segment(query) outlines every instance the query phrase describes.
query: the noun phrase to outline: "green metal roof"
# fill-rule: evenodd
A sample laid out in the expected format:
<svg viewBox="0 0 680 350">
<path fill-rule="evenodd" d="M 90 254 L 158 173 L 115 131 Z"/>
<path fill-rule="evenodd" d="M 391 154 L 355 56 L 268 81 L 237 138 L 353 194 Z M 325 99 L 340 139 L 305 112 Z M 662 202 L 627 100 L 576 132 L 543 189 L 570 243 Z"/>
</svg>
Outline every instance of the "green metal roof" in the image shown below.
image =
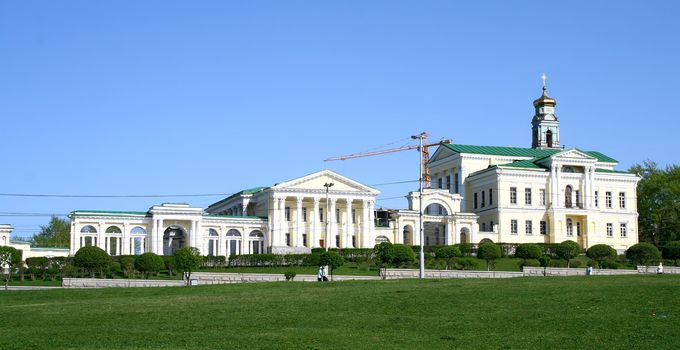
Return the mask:
<svg viewBox="0 0 680 350">
<path fill-rule="evenodd" d="M 488 155 L 493 155 L 513 157 L 542 158 L 551 156 L 565 150 L 527 148 L 515 147 L 491 146 L 463 145 L 461 144 L 443 144 L 443 146 L 457 153 L 483 154 Z M 581 151 L 596 158 L 599 162 L 613 163 L 617 163 L 616 160 L 601 153 L 596 151 Z"/>
<path fill-rule="evenodd" d="M 243 195 L 251 195 L 262 191 L 270 187 L 263 187 L 261 186 L 243 190 L 233 194 L 219 201 L 209 205 L 208 207 L 212 207 L 218 205 L 238 196 Z"/>
<path fill-rule="evenodd" d="M 109 215 L 114 216 L 142 215 L 147 215 L 147 212 L 129 211 L 115 211 L 93 210 L 77 210 L 71 212 L 70 215 L 81 216 Z"/>
<path fill-rule="evenodd" d="M 628 174 L 635 175 L 625 171 L 610 170 L 608 169 L 597 168 L 595 171 L 599 173 L 613 173 L 624 174 Z"/>
<path fill-rule="evenodd" d="M 517 161 L 510 163 L 498 165 L 500 167 L 510 167 L 517 168 L 536 169 L 545 170 L 545 167 L 539 166 L 541 165 L 536 164 L 534 159 L 530 159 L 532 160 L 527 160 Z"/>
</svg>

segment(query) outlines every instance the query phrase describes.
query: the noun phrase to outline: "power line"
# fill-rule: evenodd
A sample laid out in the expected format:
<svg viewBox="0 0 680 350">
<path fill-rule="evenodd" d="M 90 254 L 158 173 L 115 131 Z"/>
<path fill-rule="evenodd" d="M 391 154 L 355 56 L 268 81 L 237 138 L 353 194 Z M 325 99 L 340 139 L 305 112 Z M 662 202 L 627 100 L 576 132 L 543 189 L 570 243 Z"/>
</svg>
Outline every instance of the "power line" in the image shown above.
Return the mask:
<svg viewBox="0 0 680 350">
<path fill-rule="evenodd" d="M 203 197 L 226 196 L 232 196 L 234 193 L 229 194 L 225 193 L 203 194 L 161 194 L 139 195 L 91 195 L 69 194 L 38 194 L 16 193 L 0 193 L 0 196 L 9 197 L 25 197 L 58 198 L 162 198 L 185 197 Z"/>
</svg>

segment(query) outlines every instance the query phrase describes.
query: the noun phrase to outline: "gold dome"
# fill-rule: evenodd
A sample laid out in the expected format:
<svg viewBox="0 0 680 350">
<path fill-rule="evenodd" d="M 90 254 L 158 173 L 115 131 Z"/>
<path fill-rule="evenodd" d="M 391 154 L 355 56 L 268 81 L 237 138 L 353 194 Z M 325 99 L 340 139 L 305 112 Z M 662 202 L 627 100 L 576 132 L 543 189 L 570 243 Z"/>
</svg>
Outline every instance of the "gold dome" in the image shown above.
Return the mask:
<svg viewBox="0 0 680 350">
<path fill-rule="evenodd" d="M 556 100 L 548 96 L 546 91 L 546 87 L 544 85 L 542 96 L 535 100 L 533 102 L 534 107 L 544 106 L 545 105 L 554 107 L 556 104 Z"/>
</svg>

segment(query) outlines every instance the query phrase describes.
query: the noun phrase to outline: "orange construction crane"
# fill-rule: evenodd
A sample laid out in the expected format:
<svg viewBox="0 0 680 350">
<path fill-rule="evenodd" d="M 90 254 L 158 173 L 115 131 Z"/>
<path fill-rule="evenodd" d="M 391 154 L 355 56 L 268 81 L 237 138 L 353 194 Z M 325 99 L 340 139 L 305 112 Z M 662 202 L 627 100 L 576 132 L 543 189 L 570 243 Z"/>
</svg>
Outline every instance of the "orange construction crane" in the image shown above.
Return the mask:
<svg viewBox="0 0 680 350">
<path fill-rule="evenodd" d="M 327 162 L 330 161 L 345 160 L 355 158 L 374 156 L 378 155 L 416 149 L 421 147 L 417 145 L 406 146 L 376 151 L 361 153 L 357 153 L 344 156 L 334 157 L 328 158 L 323 161 Z M 429 170 L 427 166 L 429 161 L 429 152 L 428 148 L 432 146 L 437 146 L 445 144 L 450 144 L 451 140 L 447 139 L 436 143 L 427 144 L 427 133 L 421 133 L 423 136 L 423 143 L 422 156 L 423 182 L 429 185 L 430 179 Z"/>
</svg>

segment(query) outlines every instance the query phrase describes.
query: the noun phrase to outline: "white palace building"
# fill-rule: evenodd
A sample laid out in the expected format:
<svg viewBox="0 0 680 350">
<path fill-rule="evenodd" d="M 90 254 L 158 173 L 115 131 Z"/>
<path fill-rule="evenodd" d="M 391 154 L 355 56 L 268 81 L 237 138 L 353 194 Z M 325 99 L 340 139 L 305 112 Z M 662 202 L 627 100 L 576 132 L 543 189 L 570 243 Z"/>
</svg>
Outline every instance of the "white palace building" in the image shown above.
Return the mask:
<svg viewBox="0 0 680 350">
<path fill-rule="evenodd" d="M 575 240 L 584 248 L 604 242 L 621 252 L 638 242 L 636 199 L 638 176 L 615 170 L 617 161 L 599 152 L 562 148 L 558 119 L 555 114 L 556 100 L 548 96 L 544 85 L 542 96 L 533 102 L 535 113 L 532 122 L 532 148 L 526 148 L 445 144 L 438 147 L 428 165 L 433 183 L 423 191 L 425 245 L 444 245 L 490 241 L 501 243 L 557 243 L 567 240 Z M 78 210 L 71 213 L 71 255 L 84 246 L 96 245 L 113 255 L 140 254 L 147 251 L 167 256 L 182 246 L 195 246 L 205 255 L 219 255 L 308 252 L 314 247 L 369 248 L 382 241 L 419 245 L 419 191 L 407 194 L 408 209 L 376 211 L 375 204 L 379 191 L 329 170 L 324 170 L 269 187 L 260 187 L 242 191 L 204 208 L 192 207 L 186 204 L 160 204 L 142 212 Z"/>
</svg>

